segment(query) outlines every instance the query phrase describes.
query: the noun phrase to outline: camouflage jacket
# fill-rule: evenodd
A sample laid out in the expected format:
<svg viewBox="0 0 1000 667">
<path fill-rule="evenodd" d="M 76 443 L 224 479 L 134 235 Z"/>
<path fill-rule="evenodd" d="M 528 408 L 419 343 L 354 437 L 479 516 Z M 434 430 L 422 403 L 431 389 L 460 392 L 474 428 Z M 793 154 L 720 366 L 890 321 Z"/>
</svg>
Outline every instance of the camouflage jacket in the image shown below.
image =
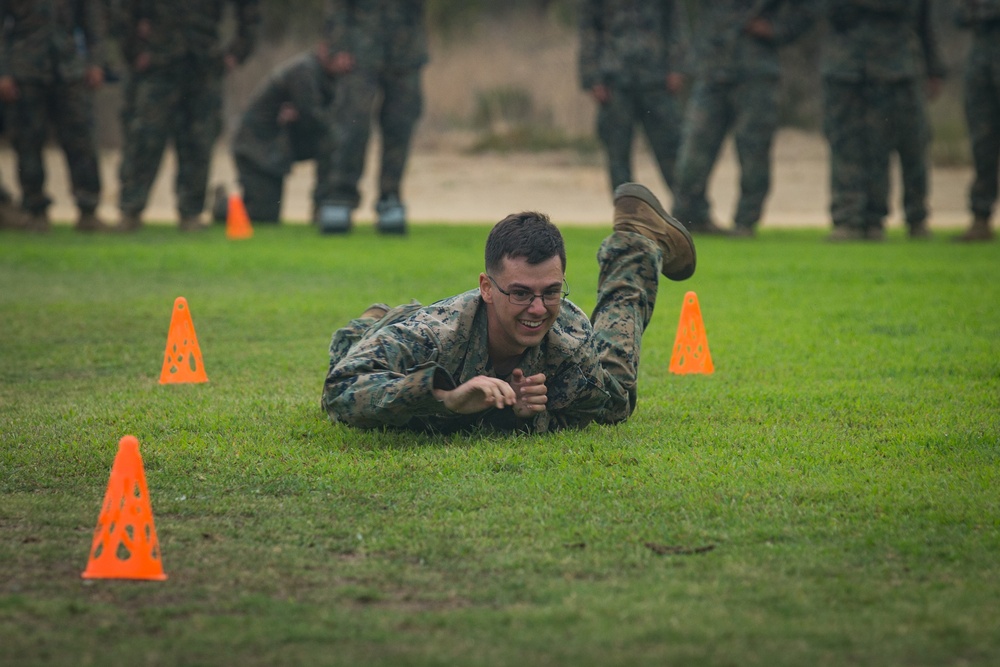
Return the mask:
<svg viewBox="0 0 1000 667">
<path fill-rule="evenodd" d="M 232 141 L 233 153 L 246 159 L 266 172 L 278 175 L 285 175 L 296 161 L 314 159 L 329 144 L 331 121 L 329 115 L 334 93 L 334 78 L 328 74 L 313 51 L 298 56 L 279 67 L 255 89 L 240 120 Z M 279 114 L 284 104 L 294 107 L 298 119 L 287 123 L 279 123 Z"/>
<path fill-rule="evenodd" d="M 112 26 L 121 43 L 122 52 L 127 62 L 132 63 L 142 53 L 150 54 L 150 66 L 160 66 L 191 56 L 204 61 L 221 61 L 224 56 L 231 55 L 242 64 L 255 48 L 260 19 L 258 0 L 112 0 Z M 228 45 L 221 44 L 219 29 L 226 3 L 231 1 L 236 11 L 235 35 Z M 148 21 L 150 28 L 149 36 L 144 37 L 137 31 L 142 21 Z"/>
<path fill-rule="evenodd" d="M 885 82 L 911 80 L 923 76 L 918 31 L 922 13 L 928 0 L 827 0 L 824 9 L 829 27 L 825 39 L 821 70 L 823 76 L 832 79 L 857 82 L 869 80 Z"/>
<path fill-rule="evenodd" d="M 921 10 L 917 20 L 917 55 L 918 61 L 922 66 L 924 76 L 928 78 L 944 78 L 947 74 L 947 68 L 941 56 L 934 27 L 934 20 L 930 1 L 922 3 Z"/>
<path fill-rule="evenodd" d="M 589 89 L 598 84 L 619 84 L 645 86 L 664 86 L 668 73 L 684 71 L 686 35 L 680 0 L 583 0 L 580 7 L 580 35 L 579 68 L 581 84 L 584 89 Z"/>
<path fill-rule="evenodd" d="M 526 375 L 545 373 L 548 392 L 547 410 L 527 420 L 517 419 L 510 408 L 471 415 L 450 414 L 433 396 L 432 388 L 451 389 L 479 375 L 495 376 L 488 354 L 486 309 L 476 289 L 422 308 L 417 304 L 399 307 L 366 331 L 345 355 L 336 349 L 337 335 L 331 347 L 331 365 L 324 386 L 322 403 L 332 420 L 363 428 L 391 427 L 446 432 L 483 428 L 507 431 L 543 432 L 585 426 L 591 422 L 612 423 L 624 420 L 630 413 L 629 398 L 616 384 L 605 382 L 606 373 L 600 364 L 596 336 L 585 313 L 568 301 L 564 302 L 556 322 L 541 345 L 527 350 L 519 366 Z"/>
<path fill-rule="evenodd" d="M 325 31 L 327 40 L 334 51 L 347 51 L 353 54 L 359 68 L 365 70 L 376 70 L 405 71 L 419 68 L 428 62 L 428 51 L 424 15 L 424 0 L 330 0 L 327 8 Z"/>
<path fill-rule="evenodd" d="M 694 26 L 694 53 L 695 73 L 699 78 L 724 81 L 757 76 L 777 78 L 780 73 L 778 48 L 793 41 L 806 31 L 815 21 L 814 12 L 809 11 L 812 0 L 780 0 L 769 2 L 758 0 L 714 0 L 707 3 L 699 3 L 692 15 Z M 747 33 L 744 28 L 754 17 L 770 20 L 774 30 L 773 39 L 763 39 Z"/>
<path fill-rule="evenodd" d="M 1000 28 L 1000 0 L 957 0 L 956 14 L 956 21 L 961 27 L 995 29 Z"/>
<path fill-rule="evenodd" d="M 49 82 L 59 79 L 68 81 L 81 80 L 89 66 L 105 67 L 106 63 L 105 43 L 107 34 L 107 17 L 104 3 L 99 0 L 0 0 L 0 76 L 9 75 L 18 80 L 31 80 Z"/>
</svg>

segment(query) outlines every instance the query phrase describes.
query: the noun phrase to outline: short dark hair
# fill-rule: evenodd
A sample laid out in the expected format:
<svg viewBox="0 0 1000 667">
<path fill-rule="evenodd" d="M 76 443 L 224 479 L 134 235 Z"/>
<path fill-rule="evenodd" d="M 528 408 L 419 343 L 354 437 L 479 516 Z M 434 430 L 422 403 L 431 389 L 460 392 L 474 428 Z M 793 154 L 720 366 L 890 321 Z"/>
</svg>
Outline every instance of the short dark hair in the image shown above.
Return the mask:
<svg viewBox="0 0 1000 667">
<path fill-rule="evenodd" d="M 485 250 L 485 265 L 488 273 L 500 272 L 504 258 L 524 258 L 529 264 L 537 265 L 555 256 L 560 258 L 563 272 L 566 268 L 566 255 L 563 239 L 558 229 L 545 214 L 534 212 L 524 212 L 509 215 L 494 226 L 487 239 Z"/>
</svg>

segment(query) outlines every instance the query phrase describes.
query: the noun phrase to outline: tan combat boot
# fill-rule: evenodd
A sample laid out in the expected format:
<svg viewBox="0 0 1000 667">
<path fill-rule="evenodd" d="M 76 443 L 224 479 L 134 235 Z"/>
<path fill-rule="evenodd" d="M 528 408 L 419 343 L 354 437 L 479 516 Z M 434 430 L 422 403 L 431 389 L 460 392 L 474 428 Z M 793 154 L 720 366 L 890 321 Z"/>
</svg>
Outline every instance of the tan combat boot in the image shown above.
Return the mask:
<svg viewBox="0 0 1000 667">
<path fill-rule="evenodd" d="M 693 240 L 687 230 L 681 223 L 666 212 L 653 194 L 645 187 L 636 183 L 625 183 L 617 187 L 614 193 L 614 230 L 638 233 L 656 242 L 663 253 L 662 274 L 670 280 L 681 281 L 693 276 L 696 266 L 696 255 Z"/>
<path fill-rule="evenodd" d="M 990 225 L 990 221 L 989 217 L 983 216 L 975 216 L 970 228 L 955 240 L 963 242 L 971 242 L 988 241 L 993 240 L 995 235 Z"/>
<path fill-rule="evenodd" d="M 76 224 L 75 223 L 74 229 L 79 232 L 91 233 L 98 232 L 110 232 L 112 228 L 99 219 L 93 211 L 88 213 L 81 213 Z"/>
</svg>

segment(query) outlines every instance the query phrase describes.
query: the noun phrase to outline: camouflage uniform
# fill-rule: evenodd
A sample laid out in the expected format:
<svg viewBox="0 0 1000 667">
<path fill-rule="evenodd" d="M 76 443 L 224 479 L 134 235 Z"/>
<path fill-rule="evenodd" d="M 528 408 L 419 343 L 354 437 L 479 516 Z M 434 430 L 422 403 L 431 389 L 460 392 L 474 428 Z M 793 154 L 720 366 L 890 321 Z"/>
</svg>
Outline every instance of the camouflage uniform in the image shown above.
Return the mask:
<svg viewBox="0 0 1000 667">
<path fill-rule="evenodd" d="M 97 156 L 92 130 L 92 114 L 90 93 L 85 78 L 88 67 L 105 67 L 105 45 L 107 18 L 103 3 L 83 0 L 6 0 L 0 3 L 0 23 L 4 24 L 0 37 L 0 76 L 12 76 L 19 90 L 19 97 L 9 105 L 11 138 L 18 157 L 18 169 L 23 208 L 33 215 L 44 216 L 51 201 L 44 192 L 45 173 L 43 159 L 43 149 L 51 122 L 60 145 L 65 152 L 75 200 L 82 214 L 93 214 L 99 202 L 101 185 Z"/>
<path fill-rule="evenodd" d="M 752 229 L 759 221 L 770 186 L 772 140 L 778 125 L 777 93 L 780 73 L 778 49 L 801 35 L 815 20 L 806 9 L 806 0 L 784 0 L 762 4 L 759 0 L 715 0 L 700 5 L 697 11 L 695 49 L 696 79 L 687 108 L 678 165 L 674 216 L 696 229 L 710 224 L 710 206 L 706 196 L 707 184 L 726 133 L 732 128 L 741 167 L 741 194 L 734 216 L 736 227 Z M 774 38 L 766 39 L 749 34 L 744 28 L 754 18 L 768 19 L 774 30 Z"/>
<path fill-rule="evenodd" d="M 338 78 L 334 106 L 335 144 L 332 152 L 328 201 L 354 209 L 361 200 L 357 186 L 362 174 L 375 100 L 380 99 L 377 118 L 382 140 L 378 199 L 399 198 L 402 180 L 409 154 L 412 135 L 423 106 L 420 71 L 428 60 L 423 0 L 331 0 L 327 16 L 327 38 L 331 52 L 346 51 L 355 57 L 355 65 L 352 71 Z"/>
<path fill-rule="evenodd" d="M 120 207 L 124 216 L 138 216 L 145 207 L 168 140 L 172 138 L 177 154 L 176 184 L 178 208 L 182 220 L 197 218 L 203 211 L 213 145 L 221 130 L 222 84 L 226 55 L 242 63 L 254 48 L 259 18 L 257 0 L 232 0 L 237 12 L 237 35 L 225 50 L 219 45 L 219 27 L 227 0 L 120 0 L 117 18 L 123 41 L 123 51 L 130 68 L 126 102 L 122 117 L 124 138 L 123 155 L 120 171 L 121 188 Z M 143 38 L 139 28 L 142 21 L 148 21 L 150 34 Z M 140 59 L 148 57 L 148 66 L 137 68 Z"/>
<path fill-rule="evenodd" d="M 597 305 L 590 319 L 570 301 L 564 300 L 555 324 L 539 346 L 527 349 L 518 367 L 527 375 L 545 373 L 548 392 L 547 409 L 528 419 L 515 418 L 512 409 L 492 409 L 473 415 L 450 414 L 433 396 L 433 388 L 451 389 L 479 375 L 496 377 L 488 353 L 486 308 L 477 289 L 422 307 L 416 303 L 395 308 L 379 320 L 359 318 L 334 334 L 330 348 L 330 366 L 324 385 L 322 404 L 332 420 L 363 428 L 389 427 L 446 432 L 476 428 L 540 432 L 583 427 L 591 422 L 616 423 L 629 418 L 637 403 L 637 376 L 641 337 L 653 314 L 663 253 L 653 241 L 632 232 L 615 232 L 603 241 L 597 256 L 600 270 Z"/>
<path fill-rule="evenodd" d="M 917 25 L 917 57 L 922 66 L 923 78 L 914 79 L 915 90 L 911 99 L 918 106 L 909 111 L 904 108 L 895 120 L 896 150 L 899 157 L 903 195 L 903 207 L 906 223 L 912 234 L 925 229 L 928 215 L 929 175 L 929 149 L 932 138 L 932 128 L 928 114 L 925 87 L 925 80 L 939 80 L 945 77 L 946 69 L 940 55 L 934 30 L 930 3 L 922 3 Z"/>
<path fill-rule="evenodd" d="M 672 0 L 583 0 L 580 9 L 580 37 L 579 70 L 582 88 L 588 91 L 599 85 L 605 86 L 611 95 L 607 101 L 600 103 L 597 116 L 597 134 L 606 151 L 611 189 L 632 180 L 631 159 L 634 125 L 641 124 L 665 182 L 673 190 L 676 157 L 680 142 L 681 111 L 677 96 L 668 89 L 667 76 L 683 72 L 684 38 L 681 3 Z"/>
<path fill-rule="evenodd" d="M 907 117 L 919 116 L 921 104 L 918 82 L 922 74 L 918 58 L 917 27 L 926 0 L 828 0 L 825 10 L 829 23 L 821 69 L 824 83 L 824 130 L 830 145 L 831 173 L 831 216 L 834 227 L 855 237 L 880 238 L 888 208 L 890 152 L 898 145 L 896 124 L 904 125 Z"/>
<path fill-rule="evenodd" d="M 255 221 L 278 222 L 284 179 L 296 161 L 317 160 L 316 185 L 313 202 L 323 201 L 323 189 L 328 183 L 331 133 L 330 109 L 334 92 L 334 78 L 328 74 L 316 53 L 310 52 L 301 55 L 282 65 L 256 88 L 243 114 L 232 141 L 232 150 L 242 186 L 244 203 L 250 218 Z M 290 122 L 279 121 L 280 110 L 287 106 L 293 108 L 298 118 Z"/>
<path fill-rule="evenodd" d="M 965 109 L 975 169 L 975 177 L 969 193 L 969 207 L 975 218 L 985 222 L 987 229 L 997 200 L 1000 162 L 1000 0 L 962 0 L 958 14 L 959 24 L 972 29 L 974 35 L 965 70 Z"/>
</svg>

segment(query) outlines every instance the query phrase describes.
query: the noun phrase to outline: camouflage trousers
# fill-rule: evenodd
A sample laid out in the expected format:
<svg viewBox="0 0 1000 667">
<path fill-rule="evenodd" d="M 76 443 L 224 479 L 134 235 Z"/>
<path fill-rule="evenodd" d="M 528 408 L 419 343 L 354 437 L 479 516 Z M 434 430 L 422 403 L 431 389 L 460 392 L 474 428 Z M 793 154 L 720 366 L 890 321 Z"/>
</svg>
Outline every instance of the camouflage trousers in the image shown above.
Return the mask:
<svg viewBox="0 0 1000 667">
<path fill-rule="evenodd" d="M 833 225 L 858 229 L 881 228 L 888 211 L 889 187 L 889 168 L 891 152 L 900 144 L 899 134 L 914 123 L 922 124 L 919 116 L 923 101 L 918 86 L 911 80 L 889 82 L 869 80 L 858 82 L 826 78 L 824 82 L 824 130 L 830 146 L 830 164 L 831 214 Z"/>
<path fill-rule="evenodd" d="M 637 406 L 637 382 L 642 336 L 652 317 L 658 290 L 659 277 L 663 259 L 662 252 L 654 242 L 641 235 L 629 232 L 615 232 L 603 241 L 598 252 L 599 276 L 597 302 L 591 316 L 601 367 L 606 374 L 604 385 L 613 396 L 622 398 L 619 403 L 611 402 L 602 423 L 612 423 L 625 420 Z M 334 367 L 372 327 L 381 327 L 404 319 L 422 306 L 417 301 L 392 308 L 383 318 L 356 318 L 334 333 L 330 346 L 330 368 Z"/>
<path fill-rule="evenodd" d="M 177 154 L 177 172 L 175 184 L 178 212 L 182 218 L 199 216 L 204 207 L 212 150 L 222 126 L 222 63 L 190 58 L 185 58 L 164 66 L 133 74 L 127 86 L 128 95 L 122 116 L 124 140 L 120 177 L 121 183 L 120 207 L 123 213 L 138 215 L 145 207 L 168 141 L 172 140 Z"/>
<path fill-rule="evenodd" d="M 360 201 L 358 186 L 363 170 L 374 107 L 378 103 L 377 120 L 381 136 L 381 154 L 378 199 L 393 195 L 399 196 L 404 172 L 408 160 L 413 132 L 422 112 L 423 102 L 419 68 L 401 71 L 381 71 L 359 70 L 338 78 L 334 106 L 334 146 L 330 162 L 330 171 L 325 195 L 331 202 L 356 208 Z"/>
<path fill-rule="evenodd" d="M 11 140 L 18 158 L 18 173 L 22 194 L 22 208 L 34 214 L 44 214 L 51 202 L 44 192 L 45 171 L 43 159 L 43 149 L 48 136 L 50 122 L 58 141 L 66 156 L 74 198 L 82 213 L 92 213 L 99 203 L 101 188 L 100 173 L 93 136 L 90 93 L 83 81 L 51 83 L 19 81 L 20 96 L 10 109 Z"/>
<path fill-rule="evenodd" d="M 286 174 L 279 174 L 262 168 L 254 162 L 234 153 L 233 157 L 237 170 L 244 204 L 250 219 L 254 222 L 279 222 Z M 329 181 L 329 152 L 316 158 L 316 178 L 313 195 L 313 204 L 314 208 L 329 198 L 325 194 Z M 224 213 L 221 219 L 225 219 Z"/>
<path fill-rule="evenodd" d="M 904 96 L 900 101 L 902 107 L 894 123 L 894 149 L 898 156 L 901 176 L 902 192 L 902 203 L 906 224 L 910 227 L 918 226 L 925 222 L 929 213 L 928 201 L 929 193 L 929 149 L 932 138 L 932 127 L 928 116 L 926 100 L 922 81 L 915 81 L 911 82 L 914 88 L 912 95 Z"/>
<path fill-rule="evenodd" d="M 632 152 L 635 126 L 640 123 L 656 160 L 663 179 L 670 189 L 674 190 L 676 158 L 680 143 L 681 112 L 677 98 L 664 87 L 650 87 L 611 84 L 610 89 L 610 99 L 599 106 L 597 117 L 597 134 L 606 152 L 610 183 L 612 191 L 620 185 L 632 181 Z"/>
<path fill-rule="evenodd" d="M 771 149 L 778 122 L 777 98 L 778 80 L 768 77 L 755 77 L 738 81 L 720 81 L 700 80 L 694 85 L 685 116 L 683 138 L 679 155 L 673 215 L 686 224 L 705 225 L 711 221 L 710 206 L 706 193 L 709 179 L 727 133 L 732 130 L 740 165 L 740 196 L 734 215 L 736 226 L 753 227 L 759 222 L 771 182 Z"/>
<path fill-rule="evenodd" d="M 1000 28 L 977 31 L 967 61 L 965 75 L 965 110 L 975 170 L 975 176 L 969 192 L 969 204 L 971 212 L 976 216 L 989 218 L 997 201 L 1000 178 Z"/>
</svg>

